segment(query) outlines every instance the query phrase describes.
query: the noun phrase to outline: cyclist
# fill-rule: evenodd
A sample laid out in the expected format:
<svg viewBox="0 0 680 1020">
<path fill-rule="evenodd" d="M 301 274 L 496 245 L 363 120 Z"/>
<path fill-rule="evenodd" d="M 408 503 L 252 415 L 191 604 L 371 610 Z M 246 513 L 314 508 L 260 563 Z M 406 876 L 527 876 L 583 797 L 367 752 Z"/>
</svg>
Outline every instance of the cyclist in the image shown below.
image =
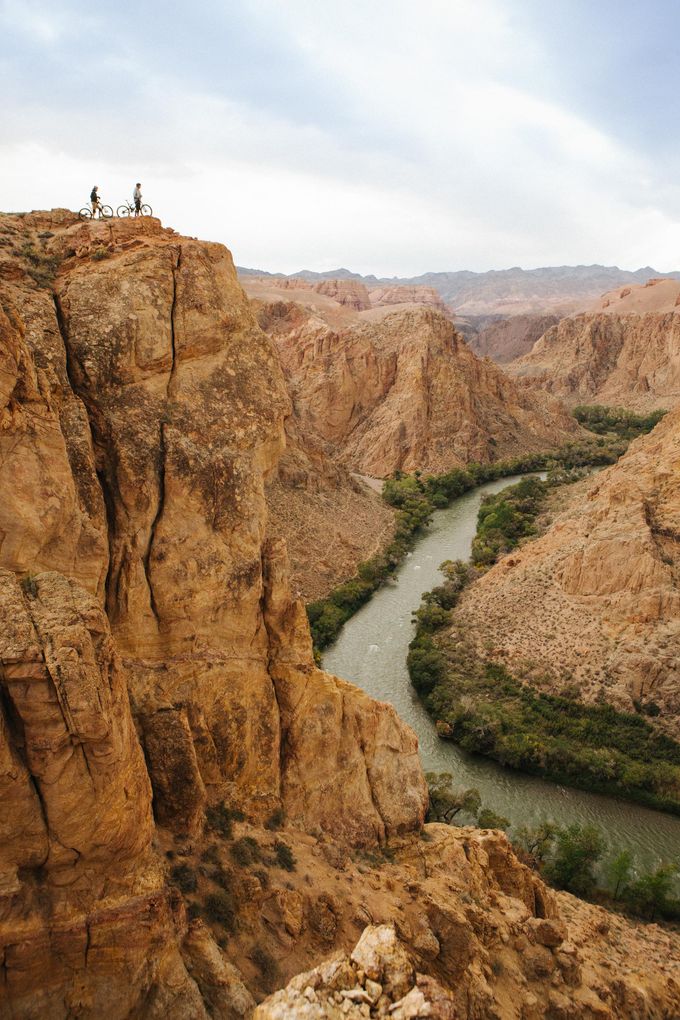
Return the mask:
<svg viewBox="0 0 680 1020">
<path fill-rule="evenodd" d="M 133 193 L 133 197 L 135 209 L 135 217 L 139 216 L 141 213 L 142 196 L 141 189 L 141 183 L 137 182 L 134 189 Z"/>
<path fill-rule="evenodd" d="M 92 207 L 92 217 L 95 217 L 100 207 L 100 201 L 98 193 L 98 186 L 95 185 L 92 190 L 90 195 L 90 199 Z"/>
</svg>

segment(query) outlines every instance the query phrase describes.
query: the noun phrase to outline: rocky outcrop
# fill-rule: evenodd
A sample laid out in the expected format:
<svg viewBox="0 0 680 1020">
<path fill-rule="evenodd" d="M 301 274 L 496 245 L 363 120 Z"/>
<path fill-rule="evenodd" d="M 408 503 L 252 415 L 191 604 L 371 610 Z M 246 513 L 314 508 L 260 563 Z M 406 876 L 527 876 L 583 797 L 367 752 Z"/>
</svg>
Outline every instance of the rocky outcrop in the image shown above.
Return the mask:
<svg viewBox="0 0 680 1020">
<path fill-rule="evenodd" d="M 305 324 L 275 335 L 302 435 L 318 435 L 326 444 L 326 449 L 341 463 L 368 475 L 385 476 L 397 469 L 440 471 L 474 460 L 485 462 L 556 446 L 580 434 L 580 429 L 558 403 L 518 387 L 493 365 L 476 357 L 455 331 L 450 322 L 435 311 L 425 308 L 391 313 L 378 322 L 366 322 L 348 329 L 334 330 L 311 314 Z"/>
<path fill-rule="evenodd" d="M 392 286 L 384 286 L 373 288 L 369 291 L 371 306 L 378 306 L 404 304 L 411 304 L 424 305 L 435 309 L 445 315 L 451 315 L 449 308 L 442 299 L 438 291 L 433 287 L 413 285 L 396 285 Z"/>
<path fill-rule="evenodd" d="M 439 1018 L 443 1020 L 553 1020 L 558 1017 L 588 1020 L 596 1016 L 613 1020 L 674 1018 L 680 989 L 671 965 L 678 951 L 678 936 L 654 927 L 635 926 L 597 907 L 548 890 L 516 860 L 502 834 L 431 825 L 426 828 L 428 842 L 397 848 L 394 861 L 371 881 L 352 873 L 352 886 L 366 884 L 367 896 L 363 917 L 369 922 L 356 942 L 356 933 L 347 933 L 339 952 L 312 970 L 306 969 L 258 1006 L 253 1020 L 285 1020 L 357 1017 Z M 380 886 L 379 908 L 372 890 Z M 348 876 L 340 871 L 340 889 Z"/>
<path fill-rule="evenodd" d="M 557 315 L 517 315 L 491 323 L 469 337 L 468 341 L 472 350 L 480 357 L 488 357 L 500 364 L 506 364 L 530 352 L 538 339 L 550 328 L 559 322 Z"/>
<path fill-rule="evenodd" d="M 655 313 L 660 314 L 671 312 L 680 307 L 680 279 L 652 278 L 643 285 L 631 285 L 611 291 L 603 295 L 593 306 L 592 311 L 615 315 Z"/>
<path fill-rule="evenodd" d="M 507 366 L 507 370 L 517 381 L 557 396 L 570 405 L 598 403 L 613 406 L 623 406 L 640 411 L 676 407 L 680 401 L 680 315 L 673 312 L 634 314 L 619 314 L 609 310 L 594 314 L 586 314 L 562 320 L 539 339 L 530 353 Z"/>
<path fill-rule="evenodd" d="M 323 280 L 316 283 L 310 283 L 303 279 L 289 278 L 277 278 L 269 282 L 278 288 L 285 290 L 304 290 L 316 292 L 334 300 L 340 305 L 345 306 L 356 311 L 362 311 L 371 307 L 371 301 L 368 290 L 364 284 L 358 281 L 352 280 L 333 279 Z"/>
<path fill-rule="evenodd" d="M 427 799 L 415 739 L 390 710 L 314 667 L 304 608 L 289 595 L 284 551 L 267 535 L 264 485 L 284 447 L 289 403 L 276 353 L 254 320 L 225 248 L 180 237 L 154 221 L 81 224 L 67 213 L 3 218 L 0 281 L 2 343 L 0 422 L 2 509 L 0 555 L 3 635 L 0 651 L 2 781 L 11 811 L 1 826 L 3 993 L 16 1016 L 63 1016 L 65 987 L 100 1015 L 125 1017 L 144 1007 L 144 1015 L 205 1016 L 204 998 L 182 959 L 187 922 L 168 892 L 163 871 L 152 852 L 151 797 L 156 823 L 182 837 L 200 837 L 204 805 L 224 797 L 257 816 L 283 804 L 290 819 L 368 844 L 421 824 Z M 325 770 L 305 766 L 305 755 L 324 762 Z"/>
<path fill-rule="evenodd" d="M 676 652 L 680 629 L 680 411 L 670 412 L 650 434 L 636 441 L 620 461 L 599 475 L 540 538 L 505 557 L 467 591 L 455 615 L 470 634 L 479 633 L 479 651 L 492 635 L 491 657 L 509 664 L 513 672 L 530 678 L 540 676 L 542 689 L 559 691 L 568 686 L 591 704 L 603 700 L 624 711 L 634 711 L 634 702 L 655 702 L 661 714 L 649 720 L 680 737 L 680 668 Z"/>
</svg>

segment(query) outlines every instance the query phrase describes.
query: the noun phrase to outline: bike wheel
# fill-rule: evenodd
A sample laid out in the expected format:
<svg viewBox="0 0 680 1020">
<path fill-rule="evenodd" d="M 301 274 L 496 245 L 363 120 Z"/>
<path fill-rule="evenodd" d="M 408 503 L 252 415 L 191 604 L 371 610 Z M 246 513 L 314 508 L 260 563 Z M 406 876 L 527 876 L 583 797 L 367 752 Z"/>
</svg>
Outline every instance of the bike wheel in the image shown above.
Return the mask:
<svg viewBox="0 0 680 1020">
<path fill-rule="evenodd" d="M 88 220 L 92 218 L 92 214 L 91 210 L 84 206 L 79 212 L 79 218 L 84 221 L 84 220 Z"/>
<path fill-rule="evenodd" d="M 143 204 L 141 207 L 141 212 L 142 216 L 152 216 L 153 214 L 152 209 L 149 205 Z"/>
<path fill-rule="evenodd" d="M 103 205 L 101 208 L 101 218 L 108 219 L 113 217 L 113 209 L 107 205 Z"/>
<path fill-rule="evenodd" d="M 130 208 L 126 205 L 122 205 L 117 208 L 116 214 L 120 218 L 128 217 L 130 214 Z"/>
</svg>

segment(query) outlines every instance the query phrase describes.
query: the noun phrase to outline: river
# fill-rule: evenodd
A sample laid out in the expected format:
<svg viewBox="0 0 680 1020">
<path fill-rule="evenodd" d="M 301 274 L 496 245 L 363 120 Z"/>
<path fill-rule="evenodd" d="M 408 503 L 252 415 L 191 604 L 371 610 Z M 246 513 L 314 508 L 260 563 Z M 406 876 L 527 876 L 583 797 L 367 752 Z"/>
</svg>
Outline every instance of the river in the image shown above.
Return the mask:
<svg viewBox="0 0 680 1020">
<path fill-rule="evenodd" d="M 412 612 L 419 606 L 422 594 L 441 582 L 440 563 L 447 559 L 468 559 L 476 527 L 477 514 L 482 495 L 497 492 L 520 479 L 507 478 L 487 484 L 455 500 L 449 508 L 434 513 L 432 524 L 395 575 L 395 580 L 387 584 L 345 625 L 336 643 L 324 653 L 323 668 L 355 683 L 373 697 L 391 703 L 418 736 L 421 757 L 425 770 L 453 773 L 455 787 L 475 787 L 480 791 L 483 805 L 509 818 L 513 827 L 549 819 L 560 824 L 593 822 L 603 829 L 612 850 L 630 849 L 640 864 L 648 865 L 677 858 L 680 854 L 680 818 L 614 798 L 579 791 L 507 769 L 481 756 L 468 754 L 449 741 L 438 738 L 433 723 L 411 687 L 406 665 L 407 648 L 413 634 Z"/>
</svg>

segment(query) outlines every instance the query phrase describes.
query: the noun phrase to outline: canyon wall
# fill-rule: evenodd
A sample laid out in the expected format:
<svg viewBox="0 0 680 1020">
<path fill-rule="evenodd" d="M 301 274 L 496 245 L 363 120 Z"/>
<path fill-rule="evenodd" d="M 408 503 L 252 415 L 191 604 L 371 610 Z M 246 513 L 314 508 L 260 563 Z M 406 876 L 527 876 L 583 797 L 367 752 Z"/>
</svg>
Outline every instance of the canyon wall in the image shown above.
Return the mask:
<svg viewBox="0 0 680 1020">
<path fill-rule="evenodd" d="M 557 401 L 518 386 L 493 365 L 476 357 L 455 331 L 450 321 L 435 311 L 424 307 L 398 311 L 342 329 L 332 328 L 317 315 L 291 310 L 288 332 L 279 318 L 273 337 L 278 347 L 301 433 L 320 437 L 332 457 L 356 471 L 382 477 L 398 470 L 442 471 L 474 460 L 487 462 L 554 447 L 581 435 L 580 428 Z"/>
<path fill-rule="evenodd" d="M 530 352 L 535 344 L 547 330 L 559 322 L 559 317 L 549 314 L 525 315 L 512 316 L 489 324 L 469 336 L 468 342 L 472 350 L 480 357 L 488 357 L 497 363 L 504 365 Z"/>
<path fill-rule="evenodd" d="M 563 319 L 538 340 L 530 353 L 506 366 L 507 371 L 515 380 L 538 390 L 556 395 L 570 405 L 598 403 L 613 406 L 623 406 L 642 412 L 660 408 L 669 409 L 680 404 L 680 315 L 673 311 L 634 313 L 617 312 L 615 305 L 610 309 Z"/>
<path fill-rule="evenodd" d="M 634 711 L 634 702 L 655 702 L 661 712 L 649 720 L 676 738 L 680 737 L 680 665 L 677 654 L 680 631 L 680 411 L 670 412 L 649 435 L 635 441 L 620 462 L 597 475 L 542 536 L 506 556 L 467 590 L 454 616 L 477 641 L 478 654 L 506 663 L 514 673 L 557 693 L 567 687 L 578 692 L 578 698 L 593 704 L 602 700 L 626 712 Z"/>
</svg>

